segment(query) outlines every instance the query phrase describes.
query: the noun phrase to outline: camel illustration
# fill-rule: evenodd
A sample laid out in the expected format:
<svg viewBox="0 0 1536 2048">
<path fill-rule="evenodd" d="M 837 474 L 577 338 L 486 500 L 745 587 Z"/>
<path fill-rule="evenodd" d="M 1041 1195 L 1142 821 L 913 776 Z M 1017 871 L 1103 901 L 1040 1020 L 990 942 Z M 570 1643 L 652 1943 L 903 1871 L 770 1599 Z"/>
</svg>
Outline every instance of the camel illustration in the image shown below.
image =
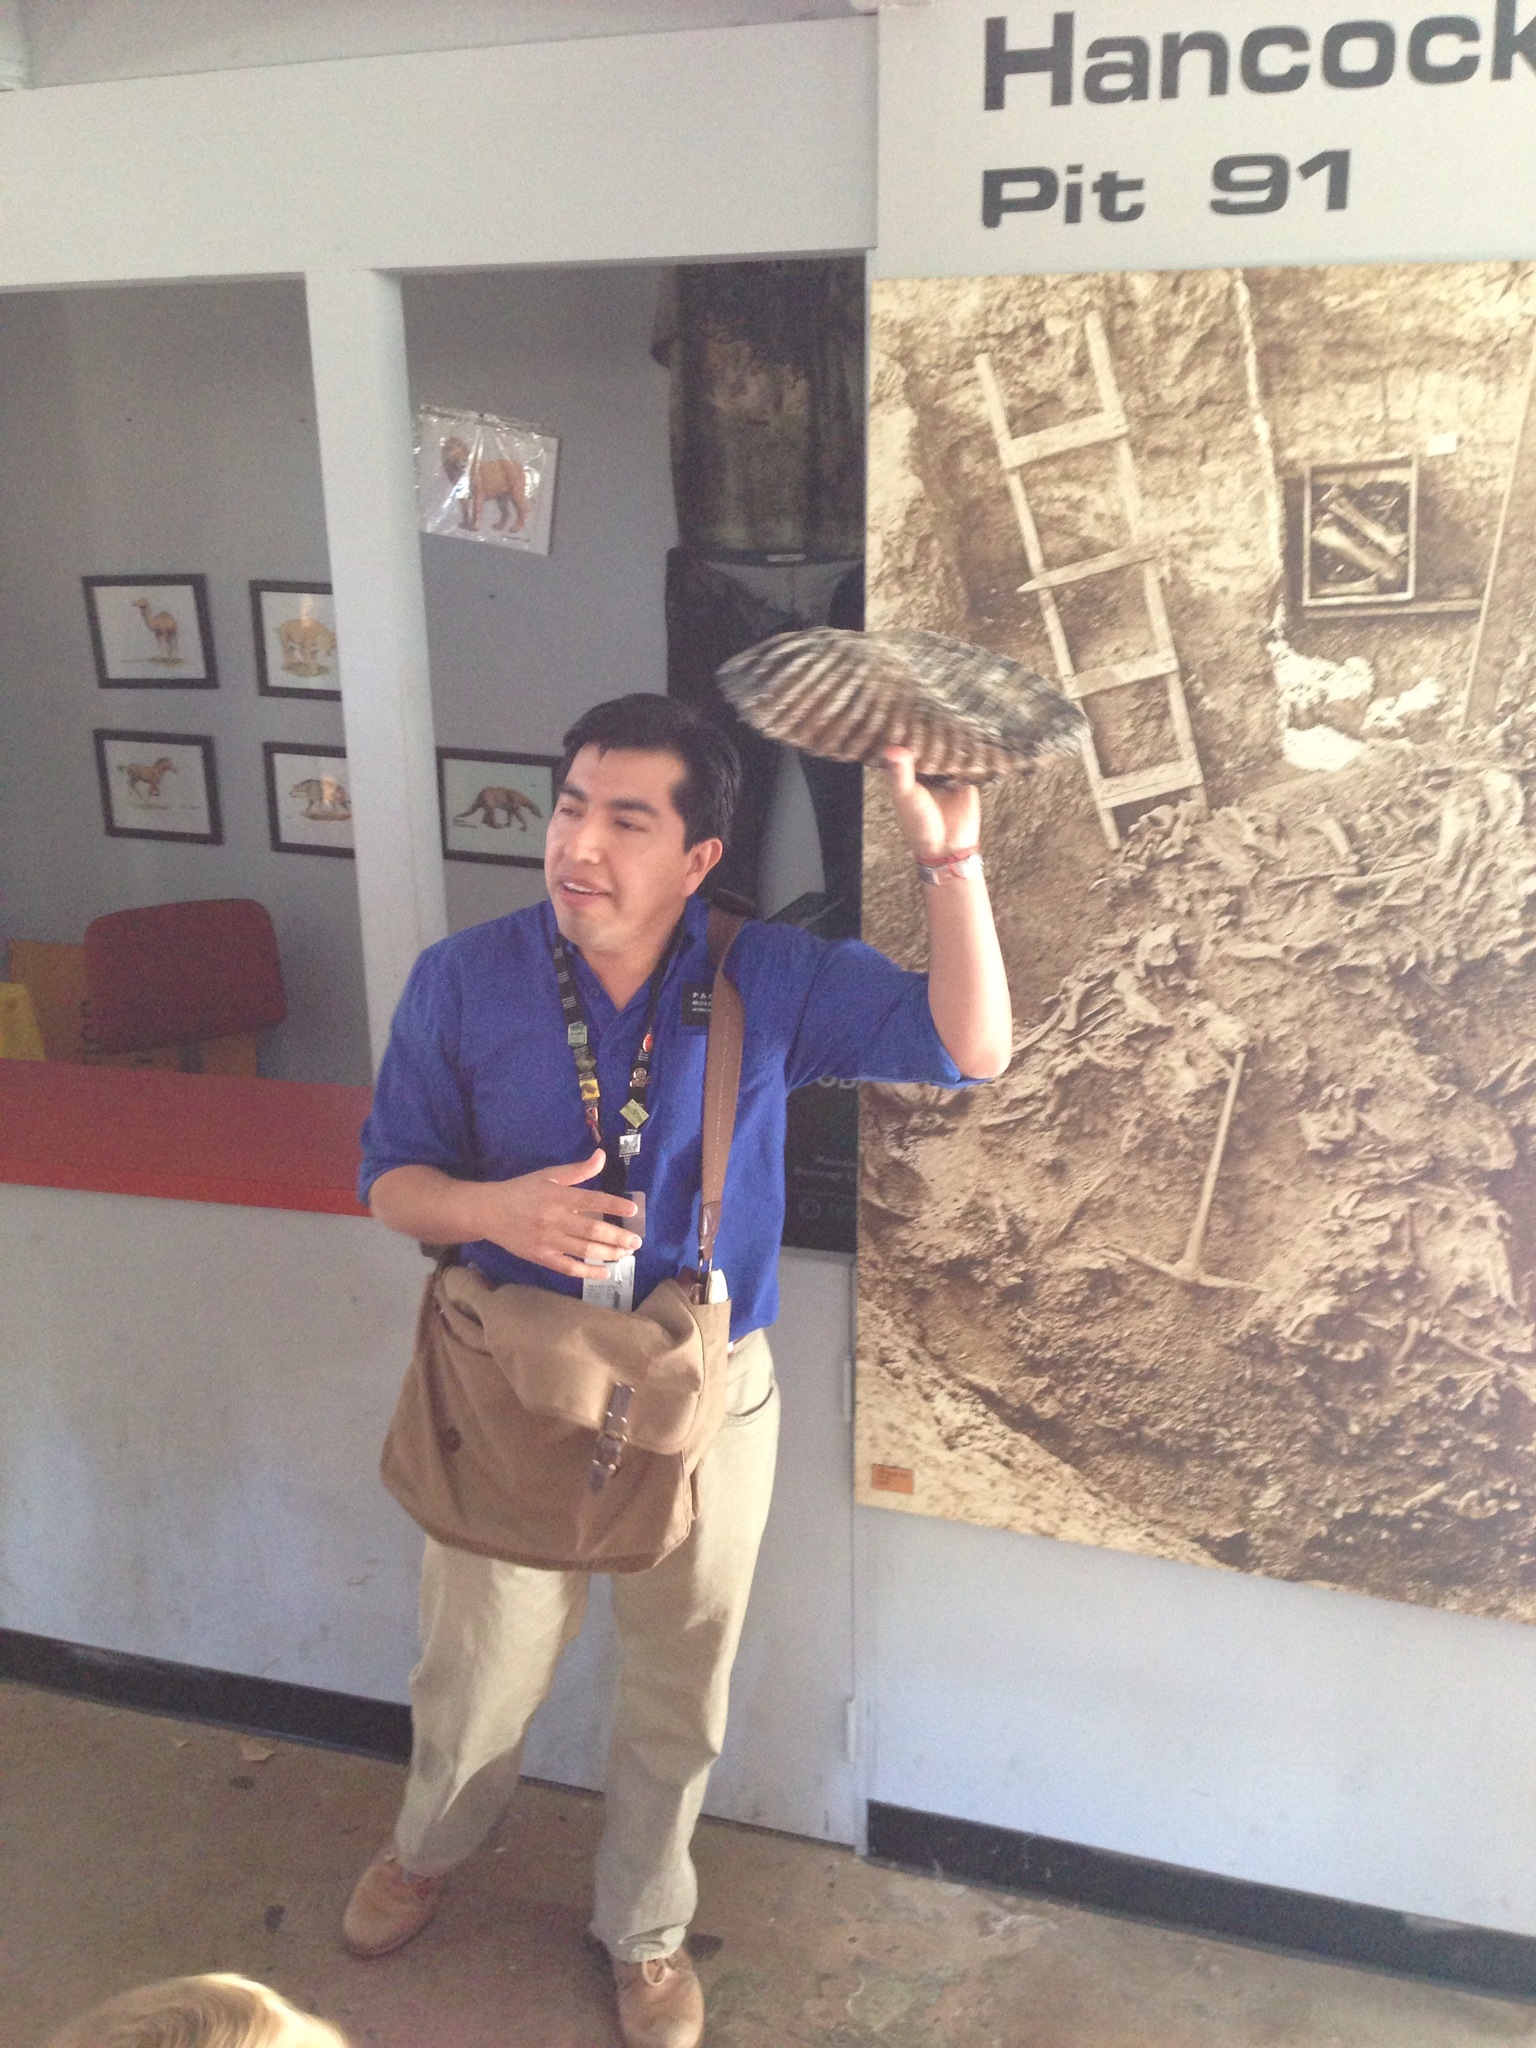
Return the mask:
<svg viewBox="0 0 1536 2048">
<path fill-rule="evenodd" d="M 303 779 L 291 786 L 290 795 L 303 801 L 301 815 L 307 819 L 320 822 L 344 822 L 351 819 L 350 795 L 345 785 L 331 776 L 317 776 Z"/>
<path fill-rule="evenodd" d="M 520 831 L 528 830 L 528 818 L 541 818 L 543 814 L 539 806 L 521 790 L 506 786 L 489 786 L 482 789 L 463 813 L 455 815 L 453 822 L 461 825 L 479 821 L 489 828 L 506 829 L 515 821 Z"/>
<path fill-rule="evenodd" d="M 157 653 L 151 659 L 160 663 L 180 665 L 182 659 L 179 654 L 179 623 L 175 616 L 167 611 L 151 612 L 147 599 L 140 598 L 132 601 L 134 607 L 140 614 L 146 627 L 156 641 Z"/>
<path fill-rule="evenodd" d="M 477 531 L 485 504 L 496 503 L 501 511 L 494 531 L 519 532 L 525 526 L 528 510 L 527 473 L 524 465 L 512 459 L 472 457 L 469 444 L 456 435 L 445 439 L 442 449 L 443 469 L 455 487 L 468 475 L 468 481 L 461 507 L 461 525 L 472 531 Z"/>
<path fill-rule="evenodd" d="M 301 617 L 282 621 L 276 629 L 282 652 L 282 668 L 289 673 L 312 676 L 329 673 L 336 646 L 336 636 L 321 620 Z"/>
<path fill-rule="evenodd" d="M 161 784 L 166 774 L 178 771 L 175 763 L 167 757 L 161 757 L 153 763 L 118 763 L 118 771 L 126 777 L 128 798 L 132 802 L 146 806 L 161 803 Z"/>
</svg>

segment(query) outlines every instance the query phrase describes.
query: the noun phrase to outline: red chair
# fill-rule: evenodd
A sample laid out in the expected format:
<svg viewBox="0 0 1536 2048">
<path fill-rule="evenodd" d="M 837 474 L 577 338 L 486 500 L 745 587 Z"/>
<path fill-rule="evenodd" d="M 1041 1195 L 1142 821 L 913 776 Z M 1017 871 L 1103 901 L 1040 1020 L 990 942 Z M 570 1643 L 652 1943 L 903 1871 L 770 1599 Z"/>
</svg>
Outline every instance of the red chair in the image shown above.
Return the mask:
<svg viewBox="0 0 1536 2048">
<path fill-rule="evenodd" d="M 281 1023 L 288 1008 L 272 921 L 265 907 L 251 899 L 213 899 L 126 910 L 96 918 L 84 932 L 84 959 L 94 1047 L 104 1055 L 188 1047 Z"/>
</svg>

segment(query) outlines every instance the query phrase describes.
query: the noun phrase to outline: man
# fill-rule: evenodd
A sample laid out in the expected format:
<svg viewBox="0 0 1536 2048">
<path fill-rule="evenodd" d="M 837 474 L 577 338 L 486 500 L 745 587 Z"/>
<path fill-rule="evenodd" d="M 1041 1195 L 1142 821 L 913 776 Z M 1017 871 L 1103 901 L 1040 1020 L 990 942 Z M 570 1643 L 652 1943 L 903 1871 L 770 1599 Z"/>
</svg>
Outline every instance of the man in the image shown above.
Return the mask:
<svg viewBox="0 0 1536 2048">
<path fill-rule="evenodd" d="M 694 1260 L 709 969 L 700 886 L 722 856 L 739 775 L 729 740 L 675 700 L 638 694 L 596 707 L 567 733 L 544 857 L 549 902 L 448 938 L 421 955 L 400 1003 L 365 1136 L 361 1193 L 384 1224 L 426 1242 L 455 1244 L 493 1285 L 513 1281 L 579 1294 L 632 1253 L 635 1300 Z M 697 1895 L 689 1843 L 724 1730 L 728 1683 L 771 1491 L 778 1403 L 764 1330 L 775 1318 L 786 1092 L 823 1076 L 956 1084 L 1002 1072 L 1012 1048 L 1010 999 L 975 849 L 980 810 L 975 789 L 931 791 L 916 783 L 910 752 L 887 751 L 896 815 L 927 882 L 931 970 L 925 981 L 852 940 L 830 946 L 790 926 L 750 923 L 739 933 L 727 968 L 745 1003 L 746 1037 L 738 1113 L 715 1256 L 733 1300 L 727 1421 L 698 1468 L 699 1516 L 687 1541 L 652 1570 L 613 1579 L 621 1657 L 592 1928 L 613 1958 L 626 2048 L 695 2048 L 703 2033 L 703 1997 L 683 1944 Z M 514 1566 L 427 1541 L 422 1590 L 423 1657 L 412 1677 L 414 1755 L 396 1835 L 360 1878 L 342 1924 L 351 1951 L 373 1957 L 403 1945 L 430 1920 L 444 1874 L 473 1850 L 499 1818 L 516 1784 L 523 1733 L 583 1615 L 587 1575 Z M 577 1004 L 596 1063 L 599 1101 L 582 1085 L 561 996 Z M 639 1145 L 617 1142 L 635 1123 L 637 1062 L 645 1071 Z"/>
</svg>

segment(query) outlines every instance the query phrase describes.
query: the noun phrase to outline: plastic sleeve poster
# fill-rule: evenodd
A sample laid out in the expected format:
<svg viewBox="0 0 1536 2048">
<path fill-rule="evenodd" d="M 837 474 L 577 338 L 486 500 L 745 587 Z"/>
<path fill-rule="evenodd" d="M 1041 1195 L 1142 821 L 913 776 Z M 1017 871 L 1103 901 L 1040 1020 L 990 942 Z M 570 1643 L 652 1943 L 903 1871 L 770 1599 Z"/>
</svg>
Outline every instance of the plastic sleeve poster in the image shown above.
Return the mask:
<svg viewBox="0 0 1536 2048">
<path fill-rule="evenodd" d="M 882 18 L 882 233 L 873 303 L 869 624 L 931 627 L 1023 659 L 1079 696 L 1094 726 L 1088 758 L 991 793 L 983 843 L 1016 1002 L 1016 1056 L 1004 1080 L 961 1097 L 871 1089 L 861 1127 L 859 1493 L 870 1502 L 1492 1615 L 1536 1618 L 1536 1070 L 1527 1027 L 1536 981 L 1536 263 L 1536 10 L 1489 4 L 1457 15 L 1258 7 L 994 6 L 942 0 Z M 878 797 L 867 830 L 866 937 L 902 958 L 921 959 L 921 905 Z"/>
<path fill-rule="evenodd" d="M 468 411 L 423 405 L 416 414 L 416 464 L 419 522 L 423 532 L 544 555 L 550 552 L 558 439 L 526 423 Z"/>
</svg>

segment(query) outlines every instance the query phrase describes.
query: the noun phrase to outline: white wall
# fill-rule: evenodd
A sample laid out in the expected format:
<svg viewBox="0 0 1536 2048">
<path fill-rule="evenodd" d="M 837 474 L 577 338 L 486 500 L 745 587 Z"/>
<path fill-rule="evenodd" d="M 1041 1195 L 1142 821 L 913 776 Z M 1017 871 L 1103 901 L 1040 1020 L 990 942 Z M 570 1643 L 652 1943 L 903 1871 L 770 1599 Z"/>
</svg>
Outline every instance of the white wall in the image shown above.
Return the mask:
<svg viewBox="0 0 1536 2048">
<path fill-rule="evenodd" d="M 11 0 L 25 27 L 33 85 L 47 86 L 437 49 L 458 49 L 545 40 L 838 17 L 857 12 L 850 0 L 262 0 L 258 8 L 248 0 Z"/>
<path fill-rule="evenodd" d="M 1536 1935 L 1536 1870 L 1529 1851 L 1536 1824 L 1536 1633 L 1525 1627 L 1003 1532 L 858 1509 L 863 1625 L 859 1685 L 870 1701 L 869 1797 L 1242 1878 L 1448 1919 Z"/>
<path fill-rule="evenodd" d="M 415 1658 L 419 1534 L 378 1483 L 378 1455 L 405 1363 L 426 1265 L 414 1245 L 360 1219 L 0 1185 L 0 1626 L 193 1665 L 400 1701 Z M 779 1481 L 734 1684 L 738 1713 L 710 1791 L 711 1813 L 845 1842 L 856 1828 L 855 1777 L 844 1750 L 845 1705 L 852 1691 L 851 1541 L 845 1353 L 827 1349 L 829 1331 L 847 1337 L 847 1262 L 791 1253 L 784 1260 L 786 1312 L 774 1351 L 786 1402 Z M 605 1704 L 592 1680 L 611 1663 L 606 1602 L 600 1598 L 529 1740 L 528 1770 L 574 1783 L 599 1783 L 606 1744 Z"/>
<path fill-rule="evenodd" d="M 0 289 L 71 283 L 298 273 L 333 268 L 426 270 L 540 263 L 619 262 L 865 248 L 873 238 L 874 22 L 859 19 L 391 56 L 72 86 L 0 95 L 0 192 L 6 194 Z"/>
<path fill-rule="evenodd" d="M 361 1219 L 12 1186 L 0 1187 L 0 1389 L 0 1625 L 138 1654 L 399 1700 L 414 1651 L 414 1585 L 420 1542 L 377 1482 L 378 1451 L 404 1365 L 425 1263 L 414 1246 Z"/>
</svg>

